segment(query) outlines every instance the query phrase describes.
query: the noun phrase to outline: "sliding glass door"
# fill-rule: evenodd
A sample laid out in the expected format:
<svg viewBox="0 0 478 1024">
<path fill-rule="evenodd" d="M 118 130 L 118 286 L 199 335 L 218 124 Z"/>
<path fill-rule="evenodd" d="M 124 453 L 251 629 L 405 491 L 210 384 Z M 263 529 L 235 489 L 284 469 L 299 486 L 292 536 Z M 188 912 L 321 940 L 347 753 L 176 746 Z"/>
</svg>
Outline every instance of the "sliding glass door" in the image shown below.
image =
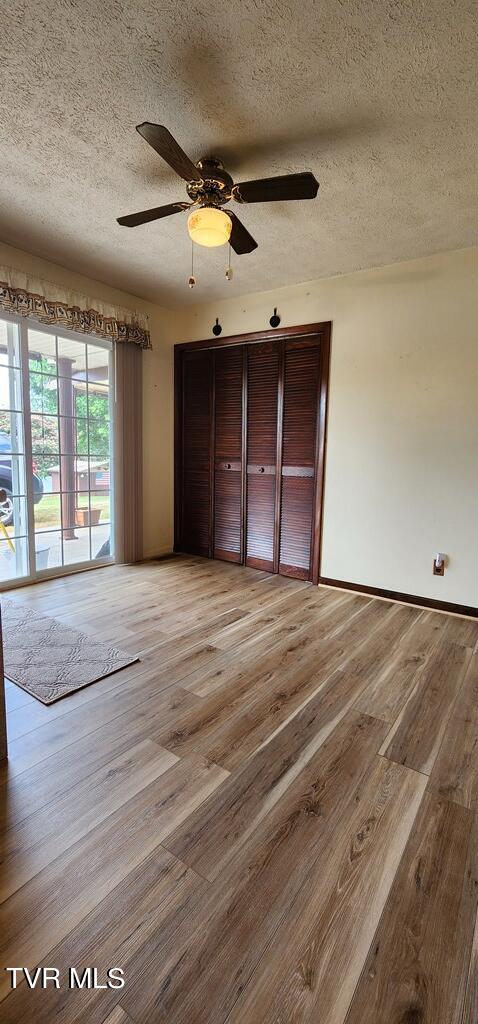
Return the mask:
<svg viewBox="0 0 478 1024">
<path fill-rule="evenodd" d="M 111 389 L 113 352 L 107 343 L 65 332 L 58 332 L 27 321 L 0 319 L 0 583 L 66 572 L 73 568 L 113 560 L 112 490 L 112 412 Z"/>
</svg>

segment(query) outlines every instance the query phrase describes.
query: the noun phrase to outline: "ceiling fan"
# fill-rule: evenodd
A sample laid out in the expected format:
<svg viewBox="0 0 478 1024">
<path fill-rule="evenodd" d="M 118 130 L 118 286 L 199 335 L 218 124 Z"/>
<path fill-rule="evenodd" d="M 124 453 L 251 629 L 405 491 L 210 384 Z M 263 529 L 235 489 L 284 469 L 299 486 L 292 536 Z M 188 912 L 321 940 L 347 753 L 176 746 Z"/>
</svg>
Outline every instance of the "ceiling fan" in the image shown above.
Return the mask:
<svg viewBox="0 0 478 1024">
<path fill-rule="evenodd" d="M 236 215 L 230 210 L 220 209 L 232 199 L 242 204 L 262 202 L 311 199 L 316 197 L 319 185 L 312 173 L 304 172 L 261 179 L 235 184 L 220 160 L 213 157 L 204 157 L 194 165 L 165 126 L 144 122 L 135 129 L 186 183 L 186 190 L 191 202 L 176 202 L 118 218 L 118 223 L 123 226 L 134 227 L 190 209 L 188 220 L 189 235 L 194 242 L 210 247 L 229 243 L 237 254 L 249 253 L 257 247 L 257 243 Z"/>
</svg>

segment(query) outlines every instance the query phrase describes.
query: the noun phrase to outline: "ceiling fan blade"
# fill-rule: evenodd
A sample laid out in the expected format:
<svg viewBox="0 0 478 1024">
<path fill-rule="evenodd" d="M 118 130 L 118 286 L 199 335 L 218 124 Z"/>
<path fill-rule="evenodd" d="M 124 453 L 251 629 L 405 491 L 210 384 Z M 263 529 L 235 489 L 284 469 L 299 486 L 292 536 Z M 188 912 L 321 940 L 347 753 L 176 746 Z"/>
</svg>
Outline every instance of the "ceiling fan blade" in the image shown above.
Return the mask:
<svg viewBox="0 0 478 1024">
<path fill-rule="evenodd" d="M 201 174 L 179 145 L 166 127 L 152 123 L 145 122 L 135 127 L 138 132 L 179 176 L 188 181 L 202 181 Z"/>
<path fill-rule="evenodd" d="M 250 234 L 235 214 L 228 210 L 226 211 L 232 222 L 232 229 L 230 239 L 230 244 L 237 254 L 243 254 L 251 252 L 257 248 L 258 244 Z"/>
<path fill-rule="evenodd" d="M 303 172 L 293 174 L 261 179 L 240 183 L 233 187 L 233 198 L 240 202 L 246 203 L 311 199 L 316 197 L 319 185 L 314 176 L 311 172 Z"/>
<path fill-rule="evenodd" d="M 193 204 L 178 202 L 165 205 L 129 215 L 117 218 L 117 222 L 122 226 L 132 227 L 137 226 L 172 215 L 190 207 Z"/>
</svg>

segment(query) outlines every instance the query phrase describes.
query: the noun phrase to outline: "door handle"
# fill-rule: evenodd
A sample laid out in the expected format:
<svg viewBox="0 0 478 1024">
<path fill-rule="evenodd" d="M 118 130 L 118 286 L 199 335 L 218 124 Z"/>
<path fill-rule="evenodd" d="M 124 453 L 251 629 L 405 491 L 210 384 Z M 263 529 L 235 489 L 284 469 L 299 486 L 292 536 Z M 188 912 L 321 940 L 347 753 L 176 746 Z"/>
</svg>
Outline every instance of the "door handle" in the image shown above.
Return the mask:
<svg viewBox="0 0 478 1024">
<path fill-rule="evenodd" d="M 227 471 L 234 472 L 241 472 L 241 462 L 237 461 L 237 462 L 217 460 L 215 463 L 215 470 L 223 472 Z"/>
</svg>

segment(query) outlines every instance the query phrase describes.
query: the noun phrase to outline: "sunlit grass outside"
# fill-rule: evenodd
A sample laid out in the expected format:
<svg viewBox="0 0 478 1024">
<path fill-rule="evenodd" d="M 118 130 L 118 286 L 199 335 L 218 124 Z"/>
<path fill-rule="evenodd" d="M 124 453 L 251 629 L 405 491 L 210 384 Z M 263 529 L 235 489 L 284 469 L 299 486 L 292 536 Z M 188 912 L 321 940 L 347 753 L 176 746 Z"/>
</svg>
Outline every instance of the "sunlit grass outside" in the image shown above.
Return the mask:
<svg viewBox="0 0 478 1024">
<path fill-rule="evenodd" d="M 35 528 L 36 532 L 60 526 L 59 517 L 59 494 L 44 494 L 40 501 L 35 507 Z M 100 509 L 101 513 L 98 526 L 109 521 L 111 517 L 110 506 L 110 494 L 91 493 L 91 509 Z M 89 508 L 88 492 L 81 492 L 76 495 L 75 508 Z M 6 528 L 7 534 L 11 537 L 15 536 L 14 523 Z"/>
<path fill-rule="evenodd" d="M 37 530 L 41 530 L 58 525 L 58 495 L 44 494 L 41 500 L 35 508 L 35 524 Z M 109 495 L 97 494 L 92 493 L 90 497 L 92 509 L 101 509 L 100 523 L 110 519 L 110 500 Z M 82 508 L 89 508 L 88 493 L 80 493 L 76 496 L 75 507 Z"/>
</svg>

